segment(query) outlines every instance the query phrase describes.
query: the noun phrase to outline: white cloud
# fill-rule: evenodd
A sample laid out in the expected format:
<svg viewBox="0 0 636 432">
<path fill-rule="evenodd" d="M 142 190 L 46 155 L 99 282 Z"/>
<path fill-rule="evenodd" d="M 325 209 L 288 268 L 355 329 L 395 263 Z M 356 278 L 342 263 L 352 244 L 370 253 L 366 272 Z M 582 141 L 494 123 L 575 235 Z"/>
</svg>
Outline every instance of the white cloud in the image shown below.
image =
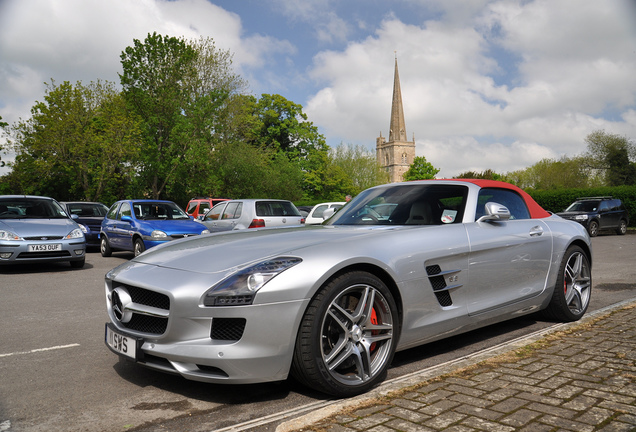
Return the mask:
<svg viewBox="0 0 636 432">
<path fill-rule="evenodd" d="M 324 83 L 324 87 L 311 98 L 306 109 L 312 119 L 323 127 L 327 134 L 346 142 L 361 143 L 364 135 L 369 148 L 374 145 L 377 134 L 388 129 L 393 72 L 392 52 L 397 49 L 405 116 L 408 135 L 415 134 L 418 155 L 423 155 L 442 171 L 440 175 L 451 176 L 467 170 L 505 172 L 524 168 L 546 157 L 575 156 L 585 151 L 584 137 L 598 128 L 635 137 L 633 110 L 636 102 L 636 61 L 634 15 L 629 15 L 625 0 L 583 3 L 573 0 L 497 1 L 471 8 L 457 12 L 458 1 L 437 3 L 447 11 L 442 19 L 409 26 L 397 18 L 385 20 L 375 34 L 360 42 L 352 43 L 342 52 L 324 51 L 315 56 L 311 77 Z M 604 118 L 609 111 L 614 117 Z"/>
</svg>

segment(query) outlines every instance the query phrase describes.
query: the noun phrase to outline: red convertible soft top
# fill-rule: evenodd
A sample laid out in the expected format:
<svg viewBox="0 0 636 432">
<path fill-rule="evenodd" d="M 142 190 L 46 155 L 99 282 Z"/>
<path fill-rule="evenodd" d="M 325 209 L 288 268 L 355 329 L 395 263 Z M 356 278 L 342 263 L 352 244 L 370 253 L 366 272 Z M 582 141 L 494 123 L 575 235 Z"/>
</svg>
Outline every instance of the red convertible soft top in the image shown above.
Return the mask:
<svg viewBox="0 0 636 432">
<path fill-rule="evenodd" d="M 532 219 L 534 219 L 550 217 L 550 213 L 542 208 L 531 196 L 520 188 L 509 183 L 493 180 L 471 179 L 449 179 L 453 181 L 460 181 L 472 183 L 482 188 L 500 188 L 512 190 L 522 196 L 528 207 Z"/>
</svg>

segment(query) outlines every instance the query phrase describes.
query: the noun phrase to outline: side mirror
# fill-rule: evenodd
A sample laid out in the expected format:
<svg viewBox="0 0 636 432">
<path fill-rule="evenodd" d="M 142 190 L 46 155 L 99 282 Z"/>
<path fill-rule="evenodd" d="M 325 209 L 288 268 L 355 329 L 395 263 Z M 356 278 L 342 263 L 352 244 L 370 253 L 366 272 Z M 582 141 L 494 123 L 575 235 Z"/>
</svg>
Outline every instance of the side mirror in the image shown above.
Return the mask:
<svg viewBox="0 0 636 432">
<path fill-rule="evenodd" d="M 121 219 L 121 221 L 123 221 L 131 223 L 132 221 L 132 220 L 131 216 L 122 216 Z"/>
<path fill-rule="evenodd" d="M 75 214 L 71 214 L 71 219 L 76 220 L 80 219 L 79 218 L 79 216 Z"/>
<path fill-rule="evenodd" d="M 486 214 L 478 219 L 477 222 L 492 221 L 506 221 L 512 217 L 508 208 L 500 204 L 493 202 L 487 202 L 485 205 L 485 212 Z"/>
</svg>

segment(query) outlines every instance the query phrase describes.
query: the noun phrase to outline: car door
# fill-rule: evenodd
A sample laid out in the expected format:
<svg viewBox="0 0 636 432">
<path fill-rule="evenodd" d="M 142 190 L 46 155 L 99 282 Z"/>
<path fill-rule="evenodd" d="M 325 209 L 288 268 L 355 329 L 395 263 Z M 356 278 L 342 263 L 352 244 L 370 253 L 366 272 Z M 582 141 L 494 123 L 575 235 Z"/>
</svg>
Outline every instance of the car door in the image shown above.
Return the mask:
<svg viewBox="0 0 636 432">
<path fill-rule="evenodd" d="M 228 231 L 234 229 L 237 224 L 242 212 L 242 202 L 238 201 L 232 201 L 227 203 L 220 217 L 217 221 L 217 227 L 219 231 Z"/>
<path fill-rule="evenodd" d="M 471 315 L 482 313 L 536 296 L 545 290 L 546 277 L 551 264 L 552 246 L 552 235 L 547 225 L 541 219 L 531 219 L 523 198 L 510 190 L 487 188 L 480 191 L 476 220 L 484 213 L 480 210 L 486 202 L 495 202 L 506 206 L 511 211 L 511 219 L 506 221 L 478 221 L 466 224 L 470 246 L 469 267 L 470 289 L 468 311 Z"/>
<path fill-rule="evenodd" d="M 109 243 L 111 247 L 116 248 L 118 243 L 118 237 L 117 226 L 119 209 L 122 203 L 117 202 L 111 206 L 107 213 L 107 214 L 102 223 L 102 231 L 106 234 Z"/>
<path fill-rule="evenodd" d="M 221 218 L 224 208 L 228 204 L 224 202 L 216 205 L 206 213 L 202 221 L 203 223 L 211 233 L 216 232 L 222 231 L 221 227 L 219 227 L 218 223 Z"/>
</svg>

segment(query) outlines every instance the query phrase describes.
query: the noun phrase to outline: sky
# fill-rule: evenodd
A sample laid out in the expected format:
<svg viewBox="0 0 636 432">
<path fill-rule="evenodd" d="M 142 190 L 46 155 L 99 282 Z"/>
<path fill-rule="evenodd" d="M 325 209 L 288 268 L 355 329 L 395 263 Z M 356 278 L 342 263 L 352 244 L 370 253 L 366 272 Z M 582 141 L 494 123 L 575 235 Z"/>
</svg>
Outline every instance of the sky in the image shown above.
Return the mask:
<svg viewBox="0 0 636 432">
<path fill-rule="evenodd" d="M 119 84 L 121 51 L 152 32 L 194 40 L 202 36 L 213 38 L 217 48 L 232 52 L 234 71 L 248 81 L 251 95 L 278 94 L 300 105 L 330 146 L 361 145 L 374 152 L 377 136 L 388 136 L 395 60 L 399 68 L 407 136 L 416 140 L 416 156 L 423 156 L 439 170 L 438 178 L 452 177 L 464 172 L 490 169 L 502 173 L 524 169 L 545 158 L 573 157 L 586 152 L 585 136 L 598 129 L 636 141 L 636 0 L 161 0 L 0 0 L 0 117 L 9 124 L 30 118 L 30 108 L 38 101 L 44 101 L 46 83 L 109 81 Z M 1 154 L 2 161 L 12 160 L 13 154 Z"/>
</svg>

